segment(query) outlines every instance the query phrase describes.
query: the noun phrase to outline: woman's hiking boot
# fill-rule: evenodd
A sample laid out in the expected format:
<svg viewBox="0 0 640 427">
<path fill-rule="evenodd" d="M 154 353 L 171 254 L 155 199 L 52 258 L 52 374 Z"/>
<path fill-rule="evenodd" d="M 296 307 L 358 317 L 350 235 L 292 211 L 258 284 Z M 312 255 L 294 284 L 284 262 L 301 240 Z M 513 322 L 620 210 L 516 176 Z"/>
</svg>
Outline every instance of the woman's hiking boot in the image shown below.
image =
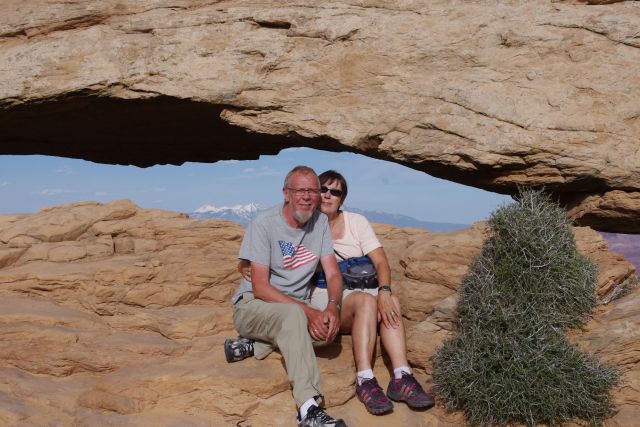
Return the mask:
<svg viewBox="0 0 640 427">
<path fill-rule="evenodd" d="M 376 378 L 362 380 L 362 384 L 356 386 L 356 393 L 359 399 L 365 406 L 368 412 L 374 415 L 380 415 L 390 411 L 393 409 L 393 403 L 385 395 L 383 390 L 379 385 Z"/>
<path fill-rule="evenodd" d="M 433 396 L 429 393 L 425 392 L 413 375 L 403 371 L 401 379 L 392 379 L 389 384 L 387 391 L 387 396 L 394 401 L 405 401 L 409 407 L 425 409 L 434 406 L 435 402 Z"/>
<path fill-rule="evenodd" d="M 254 341 L 244 337 L 240 336 L 235 339 L 226 339 L 224 344 L 225 356 L 228 363 L 240 361 L 245 359 L 254 355 Z"/>
</svg>

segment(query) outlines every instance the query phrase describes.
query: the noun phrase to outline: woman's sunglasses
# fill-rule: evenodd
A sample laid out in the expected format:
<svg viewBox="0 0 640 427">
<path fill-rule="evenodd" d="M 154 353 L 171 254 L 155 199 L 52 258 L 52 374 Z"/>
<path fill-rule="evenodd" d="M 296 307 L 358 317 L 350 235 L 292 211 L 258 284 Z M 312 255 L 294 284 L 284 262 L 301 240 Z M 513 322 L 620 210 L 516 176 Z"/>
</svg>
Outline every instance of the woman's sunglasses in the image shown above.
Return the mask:
<svg viewBox="0 0 640 427">
<path fill-rule="evenodd" d="M 343 191 L 342 190 L 334 189 L 330 189 L 325 186 L 321 186 L 320 191 L 323 194 L 329 191 L 330 194 L 335 197 L 341 197 L 343 193 Z"/>
</svg>

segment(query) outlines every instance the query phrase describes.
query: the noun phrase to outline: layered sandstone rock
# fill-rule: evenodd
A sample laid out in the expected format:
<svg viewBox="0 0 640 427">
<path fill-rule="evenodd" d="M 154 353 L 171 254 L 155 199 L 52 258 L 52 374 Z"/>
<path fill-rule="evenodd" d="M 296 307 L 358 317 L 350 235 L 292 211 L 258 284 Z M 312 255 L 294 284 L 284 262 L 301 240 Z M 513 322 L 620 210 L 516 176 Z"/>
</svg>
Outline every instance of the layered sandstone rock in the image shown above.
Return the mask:
<svg viewBox="0 0 640 427">
<path fill-rule="evenodd" d="M 572 212 L 582 223 L 611 231 L 640 232 L 640 161 L 636 144 L 640 135 L 640 42 L 636 33 L 640 25 L 640 3 L 604 1 L 576 2 L 511 2 L 494 0 L 481 2 L 346 0 L 336 2 L 177 0 L 98 0 L 34 1 L 10 0 L 0 3 L 0 153 L 36 153 L 62 155 L 110 163 L 152 164 L 251 158 L 298 144 L 328 150 L 348 150 L 398 162 L 443 178 L 494 191 L 513 193 L 518 185 L 543 186 L 572 207 Z"/>
<path fill-rule="evenodd" d="M 231 222 L 190 220 L 184 214 L 139 208 L 127 200 L 103 205 L 91 202 L 47 208 L 33 215 L 0 215 L 0 425 L 74 425 L 85 426 L 118 425 L 222 425 L 293 426 L 294 404 L 280 354 L 274 353 L 262 362 L 251 359 L 227 365 L 221 348 L 225 337 L 234 336 L 229 299 L 239 280 L 235 261 L 243 230 Z M 420 229 L 400 229 L 383 224 L 375 227 L 389 255 L 395 291 L 401 298 L 409 337 L 407 354 L 419 377 L 428 384 L 432 367 L 429 358 L 451 331 L 455 315 L 456 289 L 474 255 L 480 252 L 485 226 L 479 223 L 470 229 L 447 233 L 429 233 Z M 640 414 L 638 398 L 640 339 L 639 290 L 627 295 L 601 306 L 584 331 L 576 331 L 573 338 L 588 351 L 623 370 L 622 384 L 615 396 L 619 411 L 608 425 L 631 426 Z M 384 417 L 370 417 L 354 396 L 354 367 L 349 336 L 318 352 L 330 413 L 344 417 L 351 425 L 394 426 L 458 426 L 464 423 L 461 413 L 447 414 L 440 405 L 426 412 L 411 412 L 403 404 Z M 599 266 L 598 293 L 601 301 L 608 302 L 634 275 L 635 269 L 618 255 L 608 251 L 601 236 L 587 228 L 576 228 L 579 249 L 591 257 Z M 378 348 L 375 370 L 383 385 L 389 380 L 388 363 Z"/>
</svg>

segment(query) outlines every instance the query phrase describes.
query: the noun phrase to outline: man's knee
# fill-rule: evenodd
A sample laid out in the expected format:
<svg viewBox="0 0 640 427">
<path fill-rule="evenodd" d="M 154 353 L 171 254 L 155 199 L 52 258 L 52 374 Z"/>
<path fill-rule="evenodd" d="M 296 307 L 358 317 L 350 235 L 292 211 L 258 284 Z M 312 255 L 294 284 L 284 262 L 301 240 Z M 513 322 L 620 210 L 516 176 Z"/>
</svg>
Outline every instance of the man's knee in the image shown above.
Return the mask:
<svg viewBox="0 0 640 427">
<path fill-rule="evenodd" d="M 282 330 L 285 331 L 290 332 L 293 330 L 302 329 L 307 330 L 307 318 L 302 307 L 296 304 L 288 304 L 286 308 L 285 314 L 282 320 Z"/>
<path fill-rule="evenodd" d="M 238 332 L 242 334 L 243 332 L 242 330 L 244 325 L 243 310 L 240 308 L 234 306 L 232 316 L 234 326 Z"/>
</svg>

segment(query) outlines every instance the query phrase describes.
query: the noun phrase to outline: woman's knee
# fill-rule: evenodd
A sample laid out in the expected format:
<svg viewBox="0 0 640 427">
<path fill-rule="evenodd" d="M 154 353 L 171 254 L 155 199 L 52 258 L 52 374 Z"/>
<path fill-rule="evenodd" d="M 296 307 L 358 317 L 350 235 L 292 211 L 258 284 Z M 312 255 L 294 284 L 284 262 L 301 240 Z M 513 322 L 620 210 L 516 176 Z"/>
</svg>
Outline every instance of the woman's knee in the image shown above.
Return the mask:
<svg viewBox="0 0 640 427">
<path fill-rule="evenodd" d="M 350 293 L 346 298 L 348 300 L 348 304 L 352 305 L 355 310 L 362 307 L 370 307 L 376 304 L 376 298 L 372 295 L 365 292 L 358 291 Z"/>
<path fill-rule="evenodd" d="M 377 311 L 377 302 L 376 297 L 370 294 L 363 292 L 355 292 L 348 296 L 351 300 L 350 303 L 353 307 L 353 311 L 357 314 L 374 313 Z"/>
</svg>

